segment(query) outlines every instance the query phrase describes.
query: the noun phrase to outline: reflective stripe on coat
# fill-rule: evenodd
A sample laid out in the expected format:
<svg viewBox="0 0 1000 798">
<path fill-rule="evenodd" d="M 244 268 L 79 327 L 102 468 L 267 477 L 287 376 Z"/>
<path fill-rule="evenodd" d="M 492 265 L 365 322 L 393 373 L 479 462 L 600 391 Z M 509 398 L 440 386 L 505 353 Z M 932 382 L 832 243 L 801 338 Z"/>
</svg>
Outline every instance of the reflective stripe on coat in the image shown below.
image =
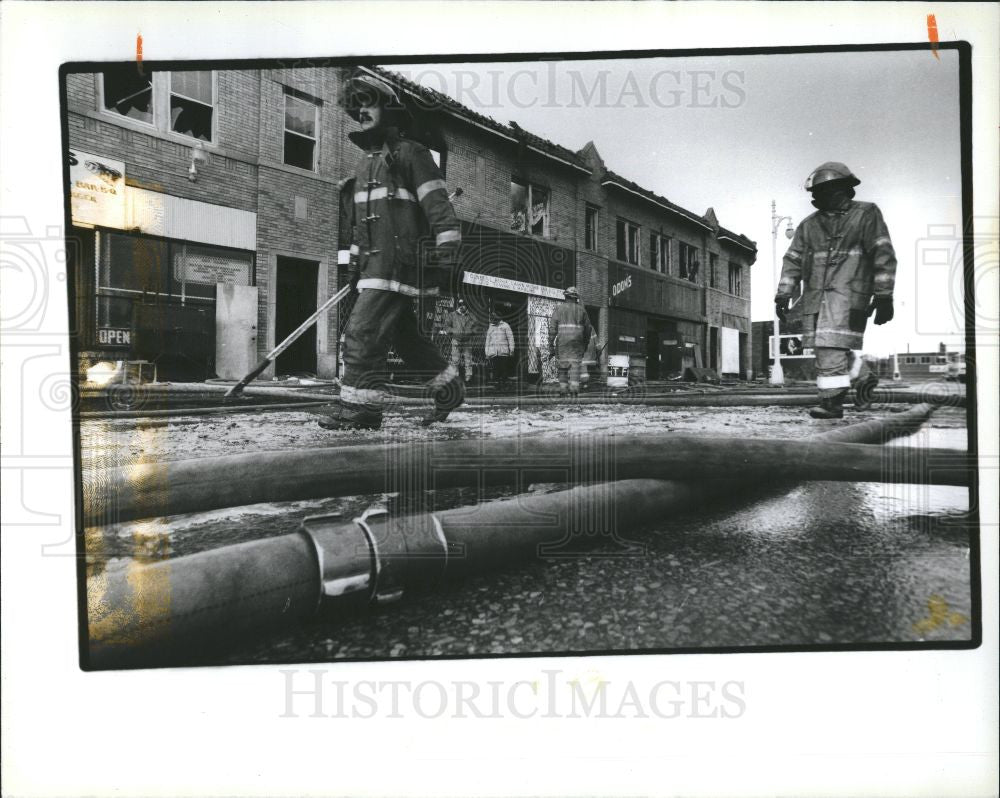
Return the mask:
<svg viewBox="0 0 1000 798">
<path fill-rule="evenodd" d="M 803 346 L 808 347 L 825 347 L 858 349 L 862 347 L 869 305 L 873 296 L 893 296 L 896 260 L 888 230 L 878 207 L 871 203 L 851 201 L 840 211 L 816 211 L 798 226 L 784 258 L 776 299 L 791 298 L 798 283 L 802 284 L 801 310 L 803 322 Z"/>
<path fill-rule="evenodd" d="M 557 305 L 549 321 L 549 343 L 551 349 L 555 349 L 556 358 L 560 363 L 570 361 L 580 362 L 583 356 L 592 333 L 592 327 L 584 307 L 575 302 L 568 301 Z"/>
<path fill-rule="evenodd" d="M 357 249 L 357 260 L 360 271 L 359 288 L 374 288 L 412 295 L 435 293 L 442 276 L 428 268 L 430 258 L 454 264 L 461 241 L 460 224 L 448 197 L 447 186 L 427 147 L 415 141 L 400 138 L 390 151 L 389 145 L 364 153 L 358 160 L 352 181 L 353 201 L 348 203 L 351 242 Z M 365 138 L 351 133 L 351 139 L 363 147 Z"/>
</svg>

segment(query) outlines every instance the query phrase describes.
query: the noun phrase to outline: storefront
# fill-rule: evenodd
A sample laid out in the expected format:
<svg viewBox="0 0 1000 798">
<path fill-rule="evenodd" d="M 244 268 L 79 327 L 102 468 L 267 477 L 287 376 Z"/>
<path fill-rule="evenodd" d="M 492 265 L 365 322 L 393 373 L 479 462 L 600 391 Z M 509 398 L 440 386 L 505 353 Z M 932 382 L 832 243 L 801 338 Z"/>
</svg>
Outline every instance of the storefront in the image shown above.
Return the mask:
<svg viewBox="0 0 1000 798">
<path fill-rule="evenodd" d="M 485 365 L 485 335 L 492 313 L 511 326 L 515 342 L 514 373 L 520 378 L 531 382 L 555 378 L 554 367 L 543 355 L 548 350 L 548 321 L 558 303 L 564 300 L 564 290 L 575 283 L 575 259 L 573 251 L 533 237 L 508 233 L 483 225 L 463 223 L 463 237 L 461 282 L 434 303 L 423 302 L 424 321 L 434 340 L 447 352 L 451 346 L 447 331 L 448 314 L 453 310 L 458 296 L 464 300 L 476 323 L 473 356 L 479 368 Z"/>
<path fill-rule="evenodd" d="M 155 362 L 159 379 L 200 380 L 213 376 L 242 376 L 256 361 L 258 308 L 255 270 L 256 222 L 255 213 L 125 186 L 125 163 L 103 156 L 72 150 L 70 154 L 70 184 L 73 231 L 70 253 L 75 266 L 77 349 L 83 373 L 96 360 Z"/>
<path fill-rule="evenodd" d="M 609 355 L 626 355 L 645 358 L 646 379 L 669 379 L 683 376 L 687 369 L 703 365 L 703 317 L 701 311 L 701 289 L 697 284 L 612 261 L 608 269 L 608 289 L 609 303 L 607 349 Z"/>
</svg>

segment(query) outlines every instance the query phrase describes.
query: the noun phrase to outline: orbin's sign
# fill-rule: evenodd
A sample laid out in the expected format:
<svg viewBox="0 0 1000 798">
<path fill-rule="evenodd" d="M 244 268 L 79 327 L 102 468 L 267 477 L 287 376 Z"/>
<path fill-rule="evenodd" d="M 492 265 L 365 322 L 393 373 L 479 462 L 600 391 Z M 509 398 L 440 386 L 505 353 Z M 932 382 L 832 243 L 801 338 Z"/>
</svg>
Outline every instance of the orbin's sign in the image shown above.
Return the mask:
<svg viewBox="0 0 1000 798">
<path fill-rule="evenodd" d="M 565 300 L 565 295 L 562 289 L 530 283 L 512 279 L 472 272 L 465 272 L 463 282 L 470 284 L 507 291 L 541 296 L 557 300 Z"/>
<path fill-rule="evenodd" d="M 67 154 L 69 165 L 69 183 L 72 221 L 77 224 L 122 229 L 126 228 L 125 173 L 125 162 L 72 149 Z"/>
</svg>

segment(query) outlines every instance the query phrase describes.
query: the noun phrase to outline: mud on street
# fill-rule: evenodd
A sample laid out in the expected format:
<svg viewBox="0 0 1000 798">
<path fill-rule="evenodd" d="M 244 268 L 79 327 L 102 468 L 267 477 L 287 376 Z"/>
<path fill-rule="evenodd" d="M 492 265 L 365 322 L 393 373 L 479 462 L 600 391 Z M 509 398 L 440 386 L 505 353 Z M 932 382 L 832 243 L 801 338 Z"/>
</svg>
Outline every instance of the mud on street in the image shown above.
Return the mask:
<svg viewBox="0 0 1000 798">
<path fill-rule="evenodd" d="M 183 659 L 186 664 L 312 661 L 333 659 L 662 650 L 700 648 L 882 643 L 930 640 L 967 640 L 971 637 L 970 542 L 975 530 L 967 518 L 968 494 L 966 488 L 843 482 L 766 485 L 676 514 L 640 529 L 619 529 L 596 549 L 576 551 L 479 576 L 360 615 L 343 618 L 322 617 L 292 629 L 274 631 Z M 489 437 L 560 437 L 571 433 L 798 438 L 891 413 L 894 407 L 879 404 L 866 413 L 848 412 L 842 421 L 813 421 L 798 407 L 693 408 L 558 404 L 544 407 L 459 410 L 443 425 L 419 428 L 417 407 L 395 408 L 381 432 L 332 433 L 318 428 L 316 409 L 156 419 L 88 420 L 80 424 L 83 469 L 267 451 Z M 88 575 L 127 567 L 131 557 L 148 562 L 295 531 L 306 516 L 340 512 L 349 519 L 372 505 L 392 506 L 393 496 L 379 495 L 265 504 L 88 529 L 86 537 Z M 965 410 L 941 408 L 917 434 L 889 445 L 966 448 Z M 436 492 L 432 509 L 441 510 L 509 496 L 511 491 L 456 489 Z M 564 486 L 538 485 L 533 490 L 554 490 Z"/>
</svg>

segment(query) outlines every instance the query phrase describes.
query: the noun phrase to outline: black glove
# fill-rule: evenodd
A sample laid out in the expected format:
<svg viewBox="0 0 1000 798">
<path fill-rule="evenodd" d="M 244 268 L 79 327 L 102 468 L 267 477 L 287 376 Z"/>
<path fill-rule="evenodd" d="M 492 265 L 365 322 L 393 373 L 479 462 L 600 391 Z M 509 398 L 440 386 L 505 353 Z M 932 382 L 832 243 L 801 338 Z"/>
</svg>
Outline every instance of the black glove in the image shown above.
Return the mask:
<svg viewBox="0 0 1000 798">
<path fill-rule="evenodd" d="M 790 303 L 790 298 L 777 298 L 775 301 L 775 313 L 780 323 L 784 324 L 787 320 L 787 313 Z"/>
<path fill-rule="evenodd" d="M 869 318 L 873 313 L 875 314 L 874 325 L 882 325 L 892 320 L 894 316 L 894 307 L 892 297 L 886 296 L 878 297 L 877 295 L 873 300 L 868 312 Z"/>
<path fill-rule="evenodd" d="M 351 291 L 355 293 L 357 292 L 357 286 L 360 276 L 360 270 L 357 264 L 353 264 L 348 267 L 347 271 L 348 283 L 351 287 Z"/>
<path fill-rule="evenodd" d="M 424 290 L 431 290 L 436 289 L 442 292 L 456 294 L 461 284 L 459 276 L 458 250 L 453 246 L 436 247 L 426 242 L 422 242 L 424 249 L 420 254 L 423 271 L 422 279 Z"/>
</svg>

